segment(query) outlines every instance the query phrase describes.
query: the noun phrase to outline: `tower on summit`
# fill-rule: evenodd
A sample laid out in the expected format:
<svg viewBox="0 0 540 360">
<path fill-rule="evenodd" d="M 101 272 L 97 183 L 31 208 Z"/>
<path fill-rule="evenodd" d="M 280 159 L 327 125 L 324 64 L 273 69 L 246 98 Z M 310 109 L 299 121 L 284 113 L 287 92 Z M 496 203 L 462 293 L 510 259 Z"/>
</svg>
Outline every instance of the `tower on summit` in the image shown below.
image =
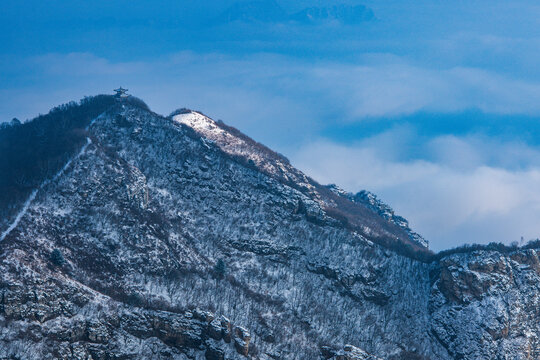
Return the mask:
<svg viewBox="0 0 540 360">
<path fill-rule="evenodd" d="M 115 96 L 120 99 L 126 98 L 130 96 L 131 95 L 127 94 L 128 89 L 125 89 L 121 87 L 120 88 L 113 90 L 116 92 Z"/>
</svg>

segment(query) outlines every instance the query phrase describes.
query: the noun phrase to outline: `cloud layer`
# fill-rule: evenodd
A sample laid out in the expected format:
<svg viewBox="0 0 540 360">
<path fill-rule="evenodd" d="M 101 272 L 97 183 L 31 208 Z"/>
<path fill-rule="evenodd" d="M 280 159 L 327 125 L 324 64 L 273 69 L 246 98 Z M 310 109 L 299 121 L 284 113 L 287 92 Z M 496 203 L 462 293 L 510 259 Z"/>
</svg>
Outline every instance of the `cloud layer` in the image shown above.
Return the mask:
<svg viewBox="0 0 540 360">
<path fill-rule="evenodd" d="M 501 166 L 506 160 L 504 152 L 509 148 L 513 148 L 514 144 L 483 143 L 474 138 L 435 138 L 424 147 L 428 155 L 432 150 L 430 159 L 413 159 L 406 161 L 397 160 L 396 152 L 402 151 L 403 142 L 398 139 L 393 143 L 390 139 L 404 135 L 398 132 L 378 136 L 353 145 L 338 144 L 324 140 L 305 145 L 292 158 L 293 163 L 324 183 L 337 183 L 351 192 L 366 188 L 375 192 L 392 205 L 397 212 L 410 220 L 412 227 L 429 239 L 434 250 L 446 249 L 453 244 L 519 241 L 522 235 L 526 240 L 539 237 L 540 225 L 537 220 L 540 216 L 540 167 L 532 166 L 517 170 L 508 170 Z M 487 152 L 500 152 L 500 159 L 489 166 L 484 165 Z M 540 152 L 534 149 L 525 149 L 537 159 Z"/>
<path fill-rule="evenodd" d="M 40 82 L 21 89 L 28 93 L 34 91 L 46 96 L 50 87 L 79 97 L 97 90 L 103 91 L 120 82 L 131 86 L 136 94 L 146 99 L 159 111 L 166 111 L 176 99 L 178 104 L 185 99 L 212 109 L 216 103 L 228 103 L 228 107 L 234 107 L 236 102 L 241 107 L 246 93 L 255 98 L 262 95 L 273 109 L 282 102 L 289 102 L 289 107 L 310 109 L 326 116 L 333 114 L 341 121 L 361 121 L 366 118 L 393 117 L 424 111 L 436 113 L 452 113 L 475 108 L 485 113 L 540 115 L 540 81 L 518 79 L 477 68 L 455 67 L 436 69 L 414 65 L 401 58 L 374 54 L 356 64 L 326 61 L 312 62 L 282 55 L 260 54 L 239 57 L 221 54 L 202 54 L 186 51 L 149 61 L 115 62 L 88 53 L 50 54 L 29 58 L 11 71 L 22 74 L 30 68 Z M 13 87 L 0 89 L 5 92 L 2 117 L 7 118 L 15 96 L 9 94 Z M 153 88 L 159 88 L 169 91 L 156 94 Z M 26 106 L 28 115 L 36 109 Z M 229 111 L 220 111 L 227 116 Z"/>
</svg>

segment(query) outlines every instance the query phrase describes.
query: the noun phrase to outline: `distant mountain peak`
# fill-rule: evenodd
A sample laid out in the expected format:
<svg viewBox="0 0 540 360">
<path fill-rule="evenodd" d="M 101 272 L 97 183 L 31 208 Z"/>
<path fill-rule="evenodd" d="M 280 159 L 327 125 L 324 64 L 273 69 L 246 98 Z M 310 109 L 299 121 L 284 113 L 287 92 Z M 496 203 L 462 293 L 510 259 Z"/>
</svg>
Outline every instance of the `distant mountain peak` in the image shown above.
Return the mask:
<svg viewBox="0 0 540 360">
<path fill-rule="evenodd" d="M 291 22 L 306 25 L 312 25 L 328 23 L 338 23 L 348 25 L 354 25 L 373 20 L 375 17 L 373 10 L 364 5 L 355 5 L 337 4 L 325 7 L 309 7 L 292 14 L 288 14 L 276 1 L 270 0 L 264 1 L 253 1 L 237 2 L 228 8 L 217 18 L 217 22 L 222 23 L 242 22 L 245 23 L 278 23 Z"/>
<path fill-rule="evenodd" d="M 257 1 L 249 1 L 237 2 L 228 8 L 218 17 L 217 21 L 225 23 L 236 22 L 280 22 L 287 19 L 287 15 L 283 8 L 274 0 L 259 0 Z"/>
<path fill-rule="evenodd" d="M 327 22 L 337 22 L 349 25 L 360 24 L 358 23 L 369 21 L 374 19 L 374 12 L 369 8 L 363 5 L 357 5 L 353 6 L 349 5 L 340 4 L 327 7 L 310 7 L 302 10 L 292 15 L 290 19 L 301 23 L 308 24 Z"/>
</svg>

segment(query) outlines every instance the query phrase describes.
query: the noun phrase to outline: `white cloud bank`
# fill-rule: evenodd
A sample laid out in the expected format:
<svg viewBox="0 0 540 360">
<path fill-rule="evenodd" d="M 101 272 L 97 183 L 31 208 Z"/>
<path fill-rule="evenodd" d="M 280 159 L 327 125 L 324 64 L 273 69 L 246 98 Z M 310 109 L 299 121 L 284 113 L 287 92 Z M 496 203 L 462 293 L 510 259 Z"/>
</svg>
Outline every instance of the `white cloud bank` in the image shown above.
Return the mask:
<svg viewBox="0 0 540 360">
<path fill-rule="evenodd" d="M 540 83 L 510 78 L 487 71 L 474 68 L 456 67 L 438 70 L 401 63 L 392 64 L 351 66 L 338 66 L 316 67 L 311 74 L 327 87 L 327 92 L 336 102 L 343 104 L 350 118 L 389 116 L 409 114 L 419 111 L 452 112 L 475 108 L 487 113 L 500 114 L 540 114 Z"/>
<path fill-rule="evenodd" d="M 336 112 L 345 120 L 356 121 L 366 117 L 395 116 L 413 113 L 419 111 L 452 112 L 475 108 L 491 114 L 540 114 L 540 80 L 515 78 L 478 68 L 458 66 L 433 68 L 411 64 L 400 58 L 372 54 L 368 60 L 355 64 L 323 61 L 314 63 L 280 55 L 264 54 L 236 57 L 217 54 L 198 54 L 191 52 L 183 52 L 150 61 L 114 62 L 86 53 L 52 54 L 26 59 L 18 68 L 3 70 L 22 74 L 33 68 L 32 76 L 36 78 L 28 87 L 1 88 L 2 117 L 16 116 L 20 109 L 15 105 L 35 93 L 54 104 L 60 95 L 76 97 L 99 91 L 106 91 L 120 83 L 131 88 L 134 94 L 143 98 L 157 111 L 169 111 L 183 101 L 191 101 L 216 111 L 217 115 L 228 114 L 231 108 L 243 109 L 254 98 L 257 104 L 266 103 L 266 109 L 282 108 L 285 103 L 287 107 L 310 109 L 302 115 L 311 115 L 315 112 Z M 27 111 L 34 111 L 30 105 Z"/>
<path fill-rule="evenodd" d="M 394 158 L 394 149 L 387 149 L 388 142 L 366 141 L 350 146 L 324 141 L 315 142 L 305 146 L 291 157 L 293 163 L 323 183 L 335 183 L 352 192 L 367 189 L 376 192 L 399 213 L 409 219 L 413 228 L 427 238 L 433 250 L 440 250 L 464 243 L 485 243 L 493 241 L 508 243 L 519 240 L 522 235 L 526 240 L 540 237 L 540 167 L 532 167 L 516 170 L 507 170 L 496 165 L 488 166 L 481 164 L 486 150 L 479 147 L 477 139 L 437 138 L 425 146 L 438 153 L 434 159 L 401 161 Z M 511 145 L 503 144 L 491 150 L 502 152 Z M 460 157 L 471 161 L 463 167 Z M 460 142 L 467 143 L 455 147 L 449 146 L 452 142 L 456 144 Z M 530 149 L 536 156 L 540 155 L 537 151 Z"/>
</svg>

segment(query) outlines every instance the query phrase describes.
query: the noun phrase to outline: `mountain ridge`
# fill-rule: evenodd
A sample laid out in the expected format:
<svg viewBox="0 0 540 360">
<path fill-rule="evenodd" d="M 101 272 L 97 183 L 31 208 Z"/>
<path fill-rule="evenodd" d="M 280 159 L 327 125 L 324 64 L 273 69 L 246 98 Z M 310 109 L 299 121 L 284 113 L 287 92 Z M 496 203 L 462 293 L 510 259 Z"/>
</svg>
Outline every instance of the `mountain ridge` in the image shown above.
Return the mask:
<svg viewBox="0 0 540 360">
<path fill-rule="evenodd" d="M 535 318 L 540 270 L 536 248 L 490 249 L 477 248 L 420 261 L 376 242 L 395 229 L 397 238 L 408 235 L 394 224 L 369 228 L 389 221 L 375 212 L 345 199 L 336 206 L 364 227 L 360 233 L 323 206 L 342 197 L 302 176 L 314 188 L 295 186 L 294 177 L 302 175 L 287 168 L 284 158 L 258 148 L 252 163 L 242 154 L 253 145 L 240 137 L 215 137 L 187 125 L 191 119 L 158 116 L 135 99 L 118 101 L 114 101 L 101 112 L 81 125 L 91 124 L 81 139 L 92 139 L 69 156 L 72 160 L 56 180 L 44 184 L 11 232 L 0 243 L 0 325 L 0 358 L 63 359 L 151 358 L 162 359 L 370 359 L 479 359 L 510 355 L 517 359 L 537 359 L 539 326 Z M 201 118 L 218 135 L 227 127 Z M 69 109 L 56 119 L 64 119 L 69 130 Z M 286 170 L 275 173 L 278 163 Z M 39 171 L 36 178 L 50 173 Z"/>
<path fill-rule="evenodd" d="M 257 1 L 244 1 L 235 3 L 221 13 L 215 20 L 216 23 L 230 23 L 234 22 L 247 23 L 274 23 L 278 24 L 288 22 L 303 25 L 315 25 L 335 23 L 353 26 L 376 19 L 373 10 L 363 5 L 355 5 L 337 4 L 330 6 L 311 6 L 289 14 L 274 0 L 259 0 Z"/>
<path fill-rule="evenodd" d="M 249 167 L 253 163 L 260 170 L 272 176 L 276 177 L 288 184 L 296 186 L 300 190 L 308 192 L 318 200 L 322 206 L 331 205 L 342 199 L 333 196 L 333 193 L 329 191 L 304 174 L 292 167 L 287 159 L 281 155 L 274 152 L 263 145 L 254 141 L 237 130 L 221 123 L 216 122 L 199 112 L 184 109 L 184 114 L 172 114 L 168 117 L 174 120 L 174 118 L 188 114 L 195 114 L 209 123 L 215 129 L 222 129 L 220 133 L 228 135 L 227 136 L 237 142 L 233 145 L 239 146 L 244 151 L 236 153 L 232 151 L 232 147 L 222 149 L 230 155 L 237 158 L 244 159 Z M 147 110 L 147 106 L 138 99 L 132 97 L 129 101 Z M 210 133 L 204 133 L 198 132 L 199 135 L 208 139 Z M 65 110 L 75 106 L 74 102 L 64 106 Z M 108 102 L 107 106 L 118 106 L 118 104 Z M 88 123 L 85 128 L 80 131 L 82 135 L 86 130 Z M 30 121 L 25 124 L 31 125 L 34 122 Z M 52 113 L 59 110 L 53 109 Z M 191 124 L 192 129 L 195 124 Z M 79 143 L 84 142 L 79 139 Z M 72 155 L 75 150 L 71 150 Z M 262 157 L 257 160 L 257 156 Z M 350 221 L 346 217 L 345 221 Z M 10 158 L 9 155 L 4 158 Z M 98 96 L 98 100 L 102 99 Z M 66 157 L 65 163 L 68 161 Z M 59 164 L 55 167 L 59 168 Z M 115 98 L 110 97 L 111 100 Z"/>
</svg>

